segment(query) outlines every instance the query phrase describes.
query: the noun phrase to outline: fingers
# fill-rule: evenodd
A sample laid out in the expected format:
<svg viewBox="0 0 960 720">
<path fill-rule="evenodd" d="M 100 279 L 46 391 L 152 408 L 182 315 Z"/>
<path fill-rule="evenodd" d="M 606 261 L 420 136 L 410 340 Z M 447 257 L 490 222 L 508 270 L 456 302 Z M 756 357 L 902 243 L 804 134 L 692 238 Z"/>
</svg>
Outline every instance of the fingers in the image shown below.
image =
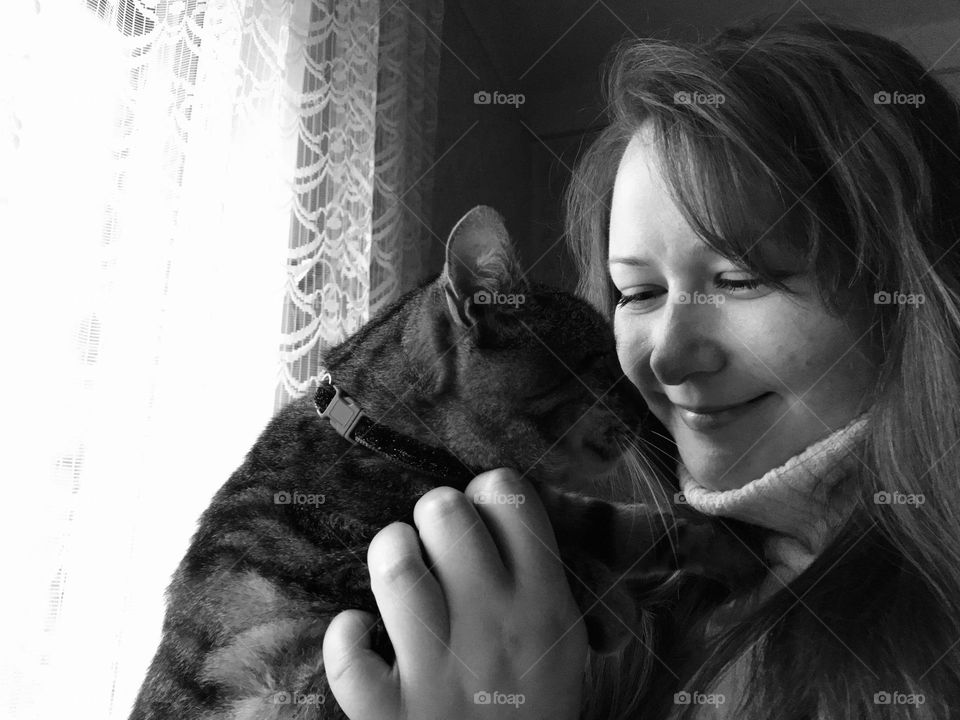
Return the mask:
<svg viewBox="0 0 960 720">
<path fill-rule="evenodd" d="M 514 470 L 502 468 L 478 475 L 467 487 L 464 492 L 475 504 L 498 548 L 510 575 L 518 581 L 528 582 L 532 585 L 550 587 L 554 583 L 566 583 L 553 529 L 539 496 L 530 481 L 520 477 Z"/>
<path fill-rule="evenodd" d="M 332 620 L 324 637 L 322 651 L 325 670 L 331 690 L 337 702 L 350 719 L 388 717 L 395 715 L 395 708 L 399 708 L 399 686 L 393 675 L 392 669 L 371 647 L 371 630 L 377 621 L 373 615 L 357 610 L 349 610 L 340 613 Z"/>
<path fill-rule="evenodd" d="M 478 592 L 490 596 L 498 588 L 509 586 L 509 577 L 498 549 L 472 502 L 462 493 L 450 487 L 438 487 L 425 494 L 417 503 L 414 510 L 414 517 L 430 568 L 443 590 L 451 613 L 458 609 L 471 606 Z M 460 618 L 452 617 L 454 624 Z"/>
<path fill-rule="evenodd" d="M 443 590 L 424 562 L 416 531 L 406 523 L 395 522 L 382 529 L 372 540 L 367 555 L 372 590 L 396 655 L 398 665 L 401 669 L 415 657 L 420 666 L 430 665 L 426 661 L 442 654 L 449 635 L 449 624 L 446 601 Z"/>
</svg>

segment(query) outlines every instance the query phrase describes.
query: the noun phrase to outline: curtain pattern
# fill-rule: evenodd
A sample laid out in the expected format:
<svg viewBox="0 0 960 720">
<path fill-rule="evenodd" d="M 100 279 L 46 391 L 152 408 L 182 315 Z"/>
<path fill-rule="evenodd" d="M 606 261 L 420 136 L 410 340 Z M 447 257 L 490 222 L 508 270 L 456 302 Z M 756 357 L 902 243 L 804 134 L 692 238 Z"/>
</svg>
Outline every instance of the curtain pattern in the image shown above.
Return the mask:
<svg viewBox="0 0 960 720">
<path fill-rule="evenodd" d="M 441 0 L 386 4 L 370 0 L 18 0 L 6 9 L 0 32 L 0 235 L 9 240 L 0 269 L 6 335 L 14 342 L 0 377 L 5 406 L 18 423 L 5 454 L 6 491 L 0 531 L 12 584 L 0 625 L 6 649 L 0 670 L 0 715 L 25 720 L 82 708 L 83 717 L 126 718 L 159 638 L 165 589 L 211 496 L 240 462 L 280 399 L 302 394 L 324 349 L 357 327 L 375 309 L 418 280 L 425 253 L 416 216 L 426 213 L 432 148 Z"/>
<path fill-rule="evenodd" d="M 337 2 L 333 16 L 316 7 L 305 49 L 304 94 L 299 113 L 300 135 L 297 154 L 297 195 L 291 223 L 280 382 L 276 394 L 276 408 L 309 391 L 322 364 L 323 353 L 360 327 L 368 318 L 439 267 L 438 243 L 427 230 L 436 126 L 436 89 L 440 59 L 442 0 L 396 1 L 381 9 L 375 2 Z"/>
</svg>

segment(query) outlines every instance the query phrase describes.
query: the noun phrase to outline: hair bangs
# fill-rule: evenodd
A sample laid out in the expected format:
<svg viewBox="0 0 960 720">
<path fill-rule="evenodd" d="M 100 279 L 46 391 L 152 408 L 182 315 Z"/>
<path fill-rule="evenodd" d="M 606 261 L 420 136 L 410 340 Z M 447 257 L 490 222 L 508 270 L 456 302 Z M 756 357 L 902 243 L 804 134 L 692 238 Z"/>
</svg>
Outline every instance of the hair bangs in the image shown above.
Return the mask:
<svg viewBox="0 0 960 720">
<path fill-rule="evenodd" d="M 673 199 L 684 218 L 707 245 L 720 255 L 754 273 L 771 286 L 788 293 L 793 291 L 782 282 L 788 275 L 811 270 L 815 247 L 811 244 L 806 219 L 798 209 L 787 203 L 777 181 L 748 153 L 738 148 L 726 135 L 700 133 L 671 117 L 655 119 L 661 173 Z"/>
</svg>

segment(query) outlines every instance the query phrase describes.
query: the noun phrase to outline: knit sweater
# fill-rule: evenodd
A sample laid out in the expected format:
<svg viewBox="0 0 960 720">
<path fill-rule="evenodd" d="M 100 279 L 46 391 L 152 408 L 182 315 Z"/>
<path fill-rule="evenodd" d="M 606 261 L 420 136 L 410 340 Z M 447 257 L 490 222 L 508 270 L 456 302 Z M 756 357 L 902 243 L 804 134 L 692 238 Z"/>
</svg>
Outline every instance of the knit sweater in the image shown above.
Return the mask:
<svg viewBox="0 0 960 720">
<path fill-rule="evenodd" d="M 783 463 L 738 489 L 718 491 L 700 485 L 681 462 L 677 467 L 682 491 L 688 504 L 702 513 L 741 520 L 774 531 L 764 545 L 765 559 L 769 572 L 753 593 L 716 611 L 708 623 L 708 633 L 714 633 L 787 584 L 805 570 L 833 538 L 858 499 L 858 489 L 851 480 L 861 462 L 863 444 L 868 428 L 868 414 L 864 413 Z M 743 657 L 721 677 L 717 685 L 712 689 L 689 688 L 689 692 L 700 691 L 708 696 L 690 696 L 691 701 L 708 702 L 713 695 L 714 704 L 703 704 L 697 718 L 732 718 L 748 670 L 747 657 Z M 715 703 L 721 694 L 725 699 L 722 704 Z"/>
</svg>

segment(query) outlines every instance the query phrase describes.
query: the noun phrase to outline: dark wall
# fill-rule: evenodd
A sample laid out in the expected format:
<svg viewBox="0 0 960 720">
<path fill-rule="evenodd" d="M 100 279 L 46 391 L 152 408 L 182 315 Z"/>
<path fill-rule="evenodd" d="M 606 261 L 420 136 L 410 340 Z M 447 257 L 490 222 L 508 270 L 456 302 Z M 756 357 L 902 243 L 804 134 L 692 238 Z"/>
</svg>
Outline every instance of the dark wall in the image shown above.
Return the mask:
<svg viewBox="0 0 960 720">
<path fill-rule="evenodd" d="M 955 9 L 937 0 L 921 0 L 907 8 L 897 0 L 812 0 L 800 6 L 787 0 L 739 0 L 734 5 L 699 3 L 694 0 L 640 3 L 635 0 L 609 0 L 599 5 L 583 0 L 445 0 L 441 75 L 439 83 L 437 165 L 432 231 L 444 240 L 453 224 L 468 208 L 481 203 L 494 206 L 504 214 L 532 279 L 571 288 L 577 275 L 562 239 L 561 197 L 578 154 L 602 124 L 599 73 L 601 60 L 619 39 L 636 34 L 687 39 L 707 37 L 736 18 L 761 15 L 776 20 L 775 4 L 793 8 L 798 20 L 822 16 L 867 27 L 902 42 L 960 92 L 960 20 Z M 476 91 L 523 93 L 526 101 L 518 106 L 473 103 Z"/>
<path fill-rule="evenodd" d="M 577 144 L 577 139 L 543 140 L 534 135 L 524 115 L 528 108 L 506 104 L 479 104 L 474 100 L 477 92 L 510 94 L 517 91 L 501 78 L 459 2 L 450 0 L 445 4 L 442 57 L 438 95 L 438 123 L 432 231 L 445 240 L 451 228 L 466 211 L 478 204 L 491 205 L 503 214 L 531 280 L 573 288 L 577 275 L 562 241 L 560 199 L 573 158 L 560 161 L 555 155 L 569 154 L 569 148 Z"/>
</svg>

